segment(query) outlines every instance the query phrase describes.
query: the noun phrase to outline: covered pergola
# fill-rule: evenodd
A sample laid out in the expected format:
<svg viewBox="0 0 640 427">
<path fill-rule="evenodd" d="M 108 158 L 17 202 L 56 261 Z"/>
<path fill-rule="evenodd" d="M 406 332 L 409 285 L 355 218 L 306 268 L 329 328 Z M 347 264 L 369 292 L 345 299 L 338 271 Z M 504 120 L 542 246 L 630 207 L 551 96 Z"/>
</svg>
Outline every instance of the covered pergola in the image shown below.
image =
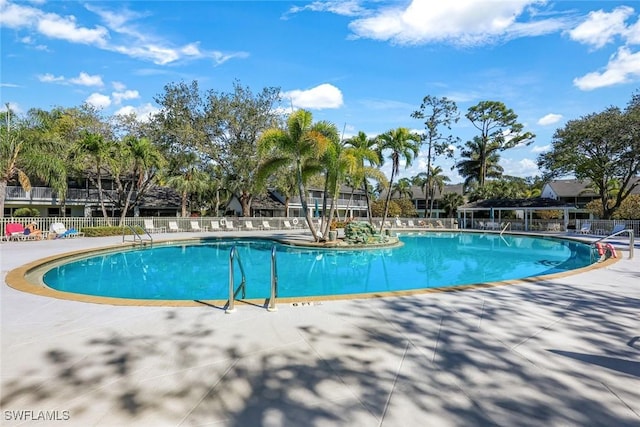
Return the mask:
<svg viewBox="0 0 640 427">
<path fill-rule="evenodd" d="M 524 230 L 528 232 L 532 220 L 534 211 L 551 210 L 558 210 L 563 212 L 564 230 L 567 230 L 569 223 L 569 211 L 576 211 L 576 206 L 566 204 L 558 200 L 547 198 L 530 198 L 528 199 L 490 199 L 473 202 L 463 205 L 458 208 L 458 217 L 461 222 L 463 228 L 466 228 L 467 220 L 470 219 L 472 225 L 474 222 L 474 217 L 483 221 L 488 218 L 491 224 L 496 224 L 499 226 L 502 222 L 502 213 L 506 211 L 521 211 L 524 222 Z M 499 228 L 497 227 L 488 227 L 491 228 Z"/>
</svg>

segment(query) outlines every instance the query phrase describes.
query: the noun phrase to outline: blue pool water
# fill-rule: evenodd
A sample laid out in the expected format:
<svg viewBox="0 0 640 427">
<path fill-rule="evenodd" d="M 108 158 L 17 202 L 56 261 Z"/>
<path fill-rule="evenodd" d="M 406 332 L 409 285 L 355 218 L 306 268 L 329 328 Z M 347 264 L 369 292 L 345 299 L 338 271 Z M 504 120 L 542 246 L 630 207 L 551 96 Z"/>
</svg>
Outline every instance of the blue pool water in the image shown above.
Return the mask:
<svg viewBox="0 0 640 427">
<path fill-rule="evenodd" d="M 371 293 L 455 286 L 530 277 L 566 271 L 587 266 L 592 262 L 589 246 L 578 242 L 523 236 L 465 233 L 427 233 L 423 235 L 401 235 L 403 246 L 395 248 L 363 250 L 329 250 L 294 247 L 264 240 L 212 240 L 129 250 L 92 256 L 55 267 L 44 274 L 44 281 L 48 287 L 62 291 L 91 295 L 138 299 L 185 300 L 226 300 L 229 292 L 229 255 L 232 245 L 237 247 L 247 276 L 246 298 L 268 298 L 270 290 L 271 248 L 276 245 L 279 297 L 299 297 Z M 236 285 L 240 282 L 241 274 L 236 264 L 234 270 Z"/>
</svg>

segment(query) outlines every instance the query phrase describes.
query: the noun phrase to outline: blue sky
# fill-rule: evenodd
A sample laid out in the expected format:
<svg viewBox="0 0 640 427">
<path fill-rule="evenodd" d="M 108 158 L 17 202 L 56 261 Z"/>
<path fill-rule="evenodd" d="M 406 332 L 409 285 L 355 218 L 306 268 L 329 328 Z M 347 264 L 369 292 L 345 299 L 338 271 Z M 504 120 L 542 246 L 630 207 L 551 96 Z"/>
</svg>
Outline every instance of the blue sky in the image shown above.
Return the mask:
<svg viewBox="0 0 640 427">
<path fill-rule="evenodd" d="M 413 1 L 130 1 L 82 2 L 60 1 L 0 1 L 1 61 L 0 102 L 23 114 L 30 108 L 72 107 L 88 101 L 108 114 L 136 112 L 141 119 L 158 108 L 153 99 L 169 83 L 198 81 L 202 90 L 230 91 L 235 80 L 257 92 L 268 86 L 280 87 L 286 99 L 284 106 L 311 109 L 315 120 L 330 120 L 348 137 L 362 130 L 371 137 L 399 126 L 422 131 L 423 123 L 410 117 L 426 95 L 449 98 L 456 101 L 462 117 L 451 133 L 465 141 L 478 134 L 464 115 L 469 107 L 485 100 L 501 101 L 518 114 L 520 123 L 537 135 L 534 144 L 503 151 L 501 162 L 506 174 L 525 177 L 539 174 L 535 164 L 538 154 L 548 149 L 554 132 L 568 121 L 615 105 L 623 108 L 640 85 L 640 3 L 633 1 L 484 1 L 458 0 L 445 2 Z M 401 176 L 411 176 L 425 170 L 426 160 L 424 153 Z M 437 160 L 454 183 L 461 181 L 450 160 Z M 389 160 L 382 169 L 389 174 Z"/>
</svg>

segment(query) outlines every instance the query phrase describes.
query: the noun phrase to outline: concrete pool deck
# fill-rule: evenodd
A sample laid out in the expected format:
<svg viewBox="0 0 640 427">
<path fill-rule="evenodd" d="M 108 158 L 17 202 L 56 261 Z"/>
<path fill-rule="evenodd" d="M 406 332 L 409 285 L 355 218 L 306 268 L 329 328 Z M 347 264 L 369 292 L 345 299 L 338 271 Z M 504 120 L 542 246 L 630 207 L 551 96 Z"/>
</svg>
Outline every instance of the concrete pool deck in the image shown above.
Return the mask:
<svg viewBox="0 0 640 427">
<path fill-rule="evenodd" d="M 619 261 L 606 267 L 566 277 L 507 286 L 389 298 L 280 304 L 274 314 L 261 307 L 237 303 L 233 315 L 215 307 L 153 307 L 101 305 L 47 298 L 17 291 L 3 283 L 9 270 L 51 255 L 121 243 L 122 237 L 0 243 L 3 286 L 0 291 L 1 326 L 0 397 L 1 425 L 140 426 L 214 425 L 219 426 L 467 426 L 471 425 L 524 426 L 640 426 L 640 253 L 631 261 L 624 250 Z M 190 238 L 214 233 L 170 233 L 161 238 Z M 307 238 L 278 231 L 254 234 Z M 214 235 L 249 236 L 248 232 L 218 232 Z"/>
</svg>

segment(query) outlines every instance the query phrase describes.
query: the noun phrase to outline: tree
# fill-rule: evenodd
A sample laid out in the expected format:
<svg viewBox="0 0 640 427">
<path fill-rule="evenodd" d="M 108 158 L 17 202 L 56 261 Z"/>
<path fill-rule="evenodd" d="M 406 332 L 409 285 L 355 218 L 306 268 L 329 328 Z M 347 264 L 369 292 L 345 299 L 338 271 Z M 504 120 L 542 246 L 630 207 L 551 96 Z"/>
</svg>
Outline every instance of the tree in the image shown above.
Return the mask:
<svg viewBox="0 0 640 427">
<path fill-rule="evenodd" d="M 430 173 L 422 172 L 412 178 L 413 184 L 421 187 L 422 190 L 425 195 L 425 211 L 424 218 L 432 217 L 433 208 L 435 200 L 435 190 L 437 189 L 440 194 L 442 193 L 445 183 L 451 181 L 447 176 L 443 175 L 443 171 L 441 167 L 438 166 L 432 167 Z"/>
<path fill-rule="evenodd" d="M 377 168 L 383 163 L 382 154 L 378 147 L 378 140 L 374 138 L 369 138 L 364 132 L 360 131 L 357 135 L 347 140 L 346 145 L 352 148 L 352 154 L 356 157 L 357 168 L 352 174 L 352 178 L 354 187 L 362 186 L 365 193 L 369 220 L 370 224 L 372 220 L 370 191 L 369 186 L 369 179 L 373 179 L 379 183 L 387 184 L 386 176 Z"/>
<path fill-rule="evenodd" d="M 181 216 L 184 217 L 189 216 L 188 209 L 188 203 L 192 195 L 204 192 L 210 187 L 210 177 L 206 172 L 199 170 L 193 163 L 191 166 L 187 167 L 184 173 L 171 176 L 167 179 L 166 184 L 170 187 L 178 191 L 181 197 Z"/>
<path fill-rule="evenodd" d="M 455 102 L 445 97 L 441 98 L 426 96 L 423 100 L 420 108 L 412 113 L 411 117 L 418 119 L 425 119 L 424 123 L 426 132 L 422 137 L 422 144 L 427 144 L 427 170 L 421 186 L 425 195 L 425 219 L 427 215 L 426 205 L 428 196 L 432 198 L 431 207 L 428 211 L 430 218 L 433 208 L 433 181 L 431 180 L 432 168 L 432 159 L 445 153 L 451 154 L 450 147 L 459 142 L 459 138 L 450 135 L 444 136 L 440 130 L 443 126 L 450 130 L 453 123 L 457 123 L 459 119 L 459 113 Z M 429 190 L 425 192 L 425 186 Z"/>
<path fill-rule="evenodd" d="M 623 202 L 640 183 L 636 178 L 640 170 L 640 94 L 635 94 L 625 110 L 623 111 L 616 107 L 610 107 L 599 113 L 593 113 L 568 122 L 565 127 L 557 130 L 553 137 L 551 150 L 539 156 L 538 164 L 548 179 L 573 173 L 577 179 L 590 180 L 599 197 L 600 203 L 603 207 L 602 218 L 610 219 Z M 617 181 L 619 186 L 612 185 L 612 181 Z"/>
<path fill-rule="evenodd" d="M 500 155 L 495 151 L 488 154 L 485 153 L 483 158 L 482 144 L 479 137 L 475 136 L 472 141 L 467 141 L 461 152 L 461 157 L 467 159 L 459 161 L 456 165 L 460 175 L 465 178 L 464 185 L 466 189 L 474 185 L 482 187 L 480 183 L 480 177 L 484 174 L 484 179 L 489 178 L 498 178 L 502 175 L 503 169 L 499 164 Z"/>
<path fill-rule="evenodd" d="M 272 150 L 280 156 L 272 156 L 270 168 L 285 167 L 293 162 L 295 169 L 296 181 L 303 211 L 312 235 L 316 241 L 320 240 L 313 223 L 308 205 L 307 196 L 303 174 L 303 165 L 308 161 L 320 158 L 327 148 L 330 142 L 323 132 L 323 126 L 316 126 L 313 122 L 312 112 L 300 109 L 294 112 L 289 116 L 286 128 L 274 127 L 265 131 L 258 143 L 259 153 L 268 156 Z"/>
<path fill-rule="evenodd" d="M 441 204 L 446 216 L 451 218 L 456 216 L 458 207 L 464 204 L 464 197 L 457 193 L 445 193 L 442 197 Z"/>
<path fill-rule="evenodd" d="M 469 108 L 466 116 L 471 122 L 474 127 L 480 131 L 480 136 L 474 137 L 473 144 L 474 150 L 464 152 L 476 155 L 477 169 L 475 169 L 476 179 L 480 187 L 484 186 L 488 172 L 487 167 L 491 156 L 523 143 L 527 145 L 533 142 L 535 135 L 529 132 L 522 132 L 524 126 L 516 121 L 518 117 L 513 110 L 507 108 L 502 102 L 494 101 L 483 101 Z M 470 149 L 468 141 L 466 145 Z M 461 151 L 466 147 L 460 147 Z"/>
<path fill-rule="evenodd" d="M 379 147 L 381 151 L 390 151 L 390 158 L 392 162 L 392 168 L 391 177 L 389 181 L 389 190 L 387 193 L 383 218 L 380 228 L 381 233 L 388 214 L 388 205 L 391 198 L 394 178 L 398 174 L 400 166 L 400 160 L 405 159 L 405 167 L 410 166 L 414 158 L 418 155 L 420 138 L 418 134 L 412 133 L 406 128 L 401 127 L 396 129 L 390 130 L 378 137 L 379 143 Z"/>
<path fill-rule="evenodd" d="M 254 94 L 249 87 L 243 87 L 239 82 L 235 80 L 232 93 L 220 93 L 210 90 L 207 95 L 206 116 L 206 128 L 210 137 L 204 147 L 204 151 L 209 158 L 219 165 L 226 176 L 227 189 L 236 195 L 242 207 L 242 217 L 250 216 L 251 199 L 259 187 L 255 175 L 259 167 L 260 159 L 256 156 L 258 140 L 264 131 L 277 125 L 279 117 L 275 108 L 280 99 L 280 89 L 275 87 L 265 88 L 260 93 Z"/>
<path fill-rule="evenodd" d="M 399 199 L 408 198 L 406 199 L 411 199 L 413 195 L 412 188 L 411 180 L 408 178 L 402 178 L 395 183 L 391 189 L 392 196 L 393 195 L 397 194 Z"/>
</svg>

